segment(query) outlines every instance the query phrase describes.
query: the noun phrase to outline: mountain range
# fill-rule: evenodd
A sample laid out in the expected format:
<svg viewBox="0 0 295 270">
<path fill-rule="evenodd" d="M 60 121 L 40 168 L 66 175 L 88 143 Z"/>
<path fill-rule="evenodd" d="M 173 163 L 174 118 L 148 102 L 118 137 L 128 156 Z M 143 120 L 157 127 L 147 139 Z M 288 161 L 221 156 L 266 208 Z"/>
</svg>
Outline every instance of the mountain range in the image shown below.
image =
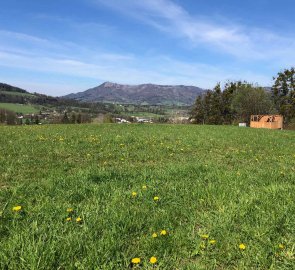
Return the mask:
<svg viewBox="0 0 295 270">
<path fill-rule="evenodd" d="M 195 101 L 196 97 L 204 92 L 206 90 L 195 86 L 173 85 L 139 84 L 141 85 L 127 85 L 108 82 L 106 82 L 98 86 L 79 93 L 67 94 L 64 98 L 87 102 L 97 102 L 114 103 L 129 104 L 152 105 L 192 105 Z"/>
</svg>

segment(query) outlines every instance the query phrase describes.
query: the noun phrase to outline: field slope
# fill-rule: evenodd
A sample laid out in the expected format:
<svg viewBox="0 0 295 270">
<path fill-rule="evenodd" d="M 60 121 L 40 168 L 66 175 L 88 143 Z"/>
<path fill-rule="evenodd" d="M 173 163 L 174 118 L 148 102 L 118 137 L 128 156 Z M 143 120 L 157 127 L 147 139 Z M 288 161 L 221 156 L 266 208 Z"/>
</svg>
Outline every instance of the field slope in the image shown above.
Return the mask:
<svg viewBox="0 0 295 270">
<path fill-rule="evenodd" d="M 295 269 L 295 264 L 295 161 L 295 133 L 286 131 L 256 130 L 222 126 L 148 125 L 106 125 L 62 125 L 14 127 L 0 126 L 0 269 L 243 269 Z M 131 258 L 140 258 L 140 264 L 131 264 Z M 158 258 L 155 264 L 149 263 L 152 256 Z"/>
<path fill-rule="evenodd" d="M 31 113 L 36 113 L 40 111 L 40 110 L 37 109 L 36 106 L 20 104 L 8 103 L 0 103 L 0 109 L 4 109 L 12 111 L 18 113 L 28 114 Z"/>
</svg>

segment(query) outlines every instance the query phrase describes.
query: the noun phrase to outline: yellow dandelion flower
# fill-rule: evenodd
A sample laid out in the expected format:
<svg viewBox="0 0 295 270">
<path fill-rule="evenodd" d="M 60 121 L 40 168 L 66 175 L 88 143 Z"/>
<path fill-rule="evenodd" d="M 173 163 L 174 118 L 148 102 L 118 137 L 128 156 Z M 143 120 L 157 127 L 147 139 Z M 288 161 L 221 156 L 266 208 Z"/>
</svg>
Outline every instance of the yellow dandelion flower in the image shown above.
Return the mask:
<svg viewBox="0 0 295 270">
<path fill-rule="evenodd" d="M 246 249 L 246 245 L 242 243 L 239 245 L 239 249 L 241 250 L 245 250 Z"/>
<path fill-rule="evenodd" d="M 201 235 L 201 238 L 206 239 L 210 238 L 209 237 L 209 235 L 208 234 L 205 234 Z"/>
<path fill-rule="evenodd" d="M 153 238 L 157 238 L 158 237 L 157 233 L 153 233 L 152 236 Z"/>
<path fill-rule="evenodd" d="M 286 247 L 282 244 L 280 244 L 277 246 L 281 249 L 284 249 Z"/>
<path fill-rule="evenodd" d="M 134 264 L 139 264 L 141 261 L 141 259 L 139 258 L 134 258 L 130 261 Z"/>
<path fill-rule="evenodd" d="M 213 239 L 208 242 L 213 245 L 216 244 L 216 240 Z"/>
<path fill-rule="evenodd" d="M 82 219 L 83 218 L 80 217 L 76 218 L 76 222 L 78 222 L 78 223 L 82 221 Z"/>
<path fill-rule="evenodd" d="M 147 188 L 146 184 L 145 186 L 144 184 L 142 187 L 143 190 L 146 190 Z"/>
<path fill-rule="evenodd" d="M 66 218 L 66 221 L 71 221 L 72 219 L 73 218 L 70 217 Z"/>
<path fill-rule="evenodd" d="M 153 256 L 153 257 L 150 258 L 150 262 L 151 264 L 155 264 L 157 262 L 157 258 Z"/>
<path fill-rule="evenodd" d="M 18 212 L 23 208 L 20 206 L 16 206 L 12 208 L 13 211 Z"/>
<path fill-rule="evenodd" d="M 206 247 L 206 245 L 204 241 L 202 241 L 200 245 L 201 250 L 202 249 L 205 249 Z"/>
<path fill-rule="evenodd" d="M 67 212 L 70 212 L 68 213 L 73 212 L 73 208 L 67 208 Z"/>
<path fill-rule="evenodd" d="M 161 230 L 160 235 L 164 236 L 167 235 L 167 231 L 165 230 Z"/>
<path fill-rule="evenodd" d="M 132 196 L 134 197 L 137 196 L 137 192 L 132 192 Z"/>
<path fill-rule="evenodd" d="M 157 197 L 156 195 L 153 199 L 155 200 L 153 201 L 158 201 L 159 199 L 158 195 Z"/>
</svg>

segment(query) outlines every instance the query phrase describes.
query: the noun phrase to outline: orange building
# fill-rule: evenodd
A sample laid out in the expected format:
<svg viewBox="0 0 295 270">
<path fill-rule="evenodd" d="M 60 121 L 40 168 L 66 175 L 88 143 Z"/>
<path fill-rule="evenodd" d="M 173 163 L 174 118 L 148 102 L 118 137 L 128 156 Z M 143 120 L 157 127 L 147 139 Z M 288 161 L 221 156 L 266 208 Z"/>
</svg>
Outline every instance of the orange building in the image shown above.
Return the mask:
<svg viewBox="0 0 295 270">
<path fill-rule="evenodd" d="M 279 115 L 253 115 L 251 116 L 250 127 L 253 128 L 258 128 L 277 129 L 283 129 L 283 116 Z"/>
</svg>

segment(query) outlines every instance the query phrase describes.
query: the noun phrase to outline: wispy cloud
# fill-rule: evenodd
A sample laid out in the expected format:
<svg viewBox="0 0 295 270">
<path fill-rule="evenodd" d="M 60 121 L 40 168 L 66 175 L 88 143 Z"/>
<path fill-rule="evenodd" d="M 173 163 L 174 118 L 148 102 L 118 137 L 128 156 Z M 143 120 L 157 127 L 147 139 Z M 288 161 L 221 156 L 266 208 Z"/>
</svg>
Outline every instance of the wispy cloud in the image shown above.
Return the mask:
<svg viewBox="0 0 295 270">
<path fill-rule="evenodd" d="M 130 53 L 122 54 L 114 52 L 107 51 L 97 46 L 93 48 L 70 41 L 53 39 L 45 39 L 40 37 L 18 32 L 6 31 L 0 29 L 0 50 L 3 52 L 7 52 L 13 54 L 25 55 L 29 55 L 33 57 L 43 56 L 54 57 L 67 58 L 75 56 L 79 58 L 89 58 L 89 62 L 96 61 L 102 61 L 106 60 L 111 61 L 128 60 L 132 60 L 134 56 Z"/>
<path fill-rule="evenodd" d="M 93 64 L 80 60 L 68 58 L 53 58 L 41 56 L 36 57 L 26 56 L 22 54 L 10 53 L 0 51 L 0 62 L 2 66 L 53 74 L 63 74 L 67 76 L 72 76 L 78 78 L 87 78 L 95 80 L 99 83 L 107 80 L 122 83 L 134 84 L 154 82 L 161 84 L 186 84 L 195 85 L 206 88 L 214 86 L 218 81 L 223 81 L 227 79 L 247 79 L 250 81 L 258 81 L 266 85 L 270 82 L 266 76 L 260 76 L 253 73 L 229 68 L 225 69 L 217 66 L 213 66 L 199 63 L 190 63 L 179 61 L 164 55 L 157 55 L 148 59 L 140 58 L 135 58 L 130 62 L 126 62 L 118 57 L 116 62 L 113 58 L 109 61 L 105 61 L 101 64 Z M 77 89 L 77 86 L 69 84 L 66 89 L 62 83 L 59 87 L 55 88 L 55 96 L 57 89 L 62 90 L 60 95 L 69 89 L 86 90 L 83 88 Z M 58 85 L 53 80 L 52 85 Z M 51 86 L 47 91 L 51 91 Z M 90 87 L 95 85 L 88 85 Z"/>
<path fill-rule="evenodd" d="M 43 13 L 38 13 L 40 14 L 32 14 L 32 16 L 38 20 L 43 21 L 51 23 L 54 22 L 71 28 L 77 31 L 83 32 L 88 31 L 92 32 L 97 34 L 102 32 L 107 33 L 113 33 L 117 30 L 115 26 L 101 23 L 96 23 L 98 22 L 83 20 L 85 21 L 79 21 L 75 20 L 70 17 L 64 16 L 51 15 Z"/>
<path fill-rule="evenodd" d="M 294 62 L 294 56 L 290 60 L 290 56 L 295 55 L 291 52 L 295 50 L 295 37 L 283 36 L 269 31 L 265 29 L 252 28 L 229 22 L 214 21 L 214 18 L 205 18 L 192 15 L 182 7 L 171 0 L 150 0 L 146 1 L 128 0 L 123 1 L 115 0 L 104 1 L 102 0 L 95 0 L 97 3 L 106 5 L 109 7 L 141 21 L 173 36 L 187 39 L 195 46 L 205 46 L 209 49 L 220 52 L 220 50 L 241 60 L 275 60 L 285 64 Z"/>
<path fill-rule="evenodd" d="M 254 64 L 260 61 L 269 66 L 273 65 L 277 67 L 294 63 L 295 59 L 293 52 L 295 48 L 295 40 L 291 37 L 283 37 L 277 34 L 261 29 L 249 28 L 227 22 L 218 23 L 212 19 L 194 16 L 179 5 L 170 0 L 152 0 L 144 1 L 127 0 L 123 1 L 115 0 L 88 0 L 105 5 L 171 36 L 189 41 L 190 47 L 200 47 L 231 56 L 234 60 L 226 62 L 230 65 L 223 63 L 206 64 L 192 59 L 188 61 L 180 60 L 176 56 L 160 51 L 140 55 L 130 51 L 118 52 L 111 49 L 100 48 L 97 41 L 94 46 L 83 42 L 83 34 L 79 39 L 63 40 L 50 37 L 44 38 L 19 32 L 14 32 L 0 29 L 0 66 L 19 69 L 47 74 L 59 74 L 83 79 L 88 78 L 91 83 L 95 82 L 100 83 L 106 80 L 132 84 L 152 82 L 162 84 L 190 84 L 206 88 L 213 87 L 218 81 L 242 79 L 268 86 L 271 82 L 271 76 L 267 76 L 241 65 L 241 61 L 251 60 Z M 98 32 L 106 26 L 89 21 L 81 23 L 73 19 L 43 15 L 38 19 L 53 20 L 66 24 L 70 27 L 79 27 L 83 33 L 83 28 Z M 63 95 L 67 89 L 83 90 L 86 88 L 78 88 L 76 83 L 69 83 L 66 88 L 62 82 L 59 87 L 57 81 L 52 81 L 48 87 L 49 92 L 54 87 L 55 91 L 60 90 Z M 25 85 L 33 85 L 28 81 Z M 42 81 L 37 83 L 42 86 Z M 84 83 L 81 87 L 85 87 Z"/>
</svg>

